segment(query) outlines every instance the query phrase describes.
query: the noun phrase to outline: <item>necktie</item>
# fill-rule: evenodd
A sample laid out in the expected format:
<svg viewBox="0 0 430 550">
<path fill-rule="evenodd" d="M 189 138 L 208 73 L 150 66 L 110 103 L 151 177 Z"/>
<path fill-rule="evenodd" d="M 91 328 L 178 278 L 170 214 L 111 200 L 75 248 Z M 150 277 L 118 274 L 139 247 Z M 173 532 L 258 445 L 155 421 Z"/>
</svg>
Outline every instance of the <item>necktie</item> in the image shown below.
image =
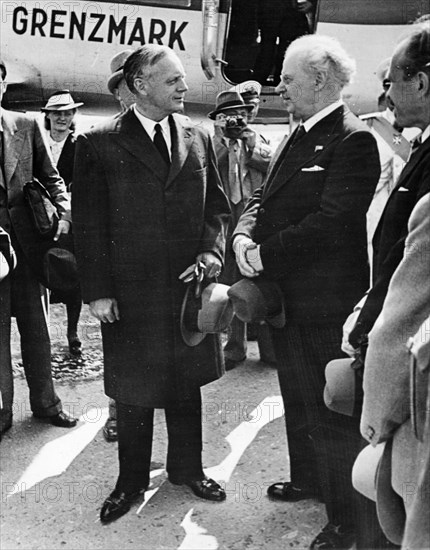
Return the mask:
<svg viewBox="0 0 430 550">
<path fill-rule="evenodd" d="M 163 136 L 161 125 L 157 123 L 155 126 L 154 144 L 160 153 L 166 165 L 170 166 L 170 158 L 167 146 L 165 140 Z"/>
<path fill-rule="evenodd" d="M 413 154 L 414 155 L 418 150 L 422 143 L 422 139 L 420 134 L 419 136 L 414 139 L 411 143 L 411 147 L 408 161 L 408 163 L 411 158 Z"/>
<path fill-rule="evenodd" d="M 306 134 L 306 130 L 302 124 L 300 124 L 295 130 L 292 135 L 290 141 L 290 147 L 291 147 L 295 146 L 302 137 Z"/>
<path fill-rule="evenodd" d="M 240 164 L 237 153 L 239 148 L 238 141 L 234 139 L 230 139 L 228 148 L 229 152 L 228 158 L 229 160 L 229 184 L 230 194 L 229 198 L 232 204 L 238 204 L 242 199 L 242 195 L 240 177 Z"/>
</svg>

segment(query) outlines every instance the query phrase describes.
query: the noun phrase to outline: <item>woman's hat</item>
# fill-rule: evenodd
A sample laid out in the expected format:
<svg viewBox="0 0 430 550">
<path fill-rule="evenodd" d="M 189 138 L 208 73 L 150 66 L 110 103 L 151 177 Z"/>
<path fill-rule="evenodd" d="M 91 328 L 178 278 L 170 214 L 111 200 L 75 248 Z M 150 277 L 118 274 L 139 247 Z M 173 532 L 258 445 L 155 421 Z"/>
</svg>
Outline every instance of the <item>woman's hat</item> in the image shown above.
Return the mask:
<svg viewBox="0 0 430 550">
<path fill-rule="evenodd" d="M 238 319 L 246 323 L 261 323 L 265 321 L 276 328 L 282 328 L 285 324 L 285 313 L 282 293 L 277 283 L 260 278 L 254 279 L 247 279 L 245 278 L 234 284 L 229 289 L 228 294 L 233 305 L 234 312 Z"/>
<path fill-rule="evenodd" d="M 215 110 L 209 113 L 208 117 L 214 120 L 217 114 L 225 111 L 226 110 L 237 108 L 243 108 L 249 111 L 253 110 L 253 105 L 247 104 L 244 100 L 239 92 L 232 90 L 227 90 L 219 93 L 216 98 L 216 106 Z"/>
<path fill-rule="evenodd" d="M 131 49 L 127 49 L 122 51 L 118 53 L 112 58 L 110 62 L 110 66 L 111 74 L 108 80 L 107 85 L 109 91 L 113 94 L 115 89 L 122 78 L 124 78 L 123 69 L 125 63 L 127 58 L 135 51 Z"/>
<path fill-rule="evenodd" d="M 53 93 L 49 98 L 47 103 L 44 108 L 41 109 L 42 112 L 55 111 L 62 111 L 66 110 L 75 109 L 85 104 L 82 102 L 75 103 L 68 89 Z"/>
<path fill-rule="evenodd" d="M 231 322 L 233 317 L 233 309 L 227 293 L 229 286 L 218 283 L 211 283 L 203 289 L 200 297 L 195 297 L 194 284 L 188 285 L 183 301 L 181 310 L 180 327 L 182 336 L 184 341 L 187 345 L 192 347 L 200 344 L 208 333 L 220 333 L 227 329 Z"/>
</svg>

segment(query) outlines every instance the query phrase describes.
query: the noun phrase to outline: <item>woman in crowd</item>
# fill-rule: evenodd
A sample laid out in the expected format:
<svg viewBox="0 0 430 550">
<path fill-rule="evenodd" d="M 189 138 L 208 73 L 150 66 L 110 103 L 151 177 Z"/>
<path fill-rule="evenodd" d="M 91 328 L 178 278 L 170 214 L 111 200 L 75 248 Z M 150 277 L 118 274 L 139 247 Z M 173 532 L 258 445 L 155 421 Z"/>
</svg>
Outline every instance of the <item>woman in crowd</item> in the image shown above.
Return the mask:
<svg viewBox="0 0 430 550">
<path fill-rule="evenodd" d="M 53 93 L 42 110 L 45 114 L 45 125 L 48 135 L 48 140 L 54 164 L 65 182 L 68 192 L 71 193 L 76 136 L 74 132 L 75 128 L 75 117 L 77 110 L 84 103 L 75 103 L 69 91 L 64 90 Z M 67 335 L 70 354 L 81 355 L 81 342 L 77 333 L 77 328 L 82 305 L 80 285 L 73 290 L 66 292 L 55 291 L 51 293 L 51 303 L 65 303 L 67 310 Z"/>
</svg>

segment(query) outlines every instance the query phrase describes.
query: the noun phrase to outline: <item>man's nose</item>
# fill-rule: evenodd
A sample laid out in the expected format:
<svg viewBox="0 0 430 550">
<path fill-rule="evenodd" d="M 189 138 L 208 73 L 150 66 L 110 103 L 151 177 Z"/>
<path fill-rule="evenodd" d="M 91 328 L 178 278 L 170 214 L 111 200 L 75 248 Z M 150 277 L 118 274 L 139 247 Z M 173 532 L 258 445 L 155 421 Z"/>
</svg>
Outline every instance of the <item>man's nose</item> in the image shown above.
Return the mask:
<svg viewBox="0 0 430 550">
<path fill-rule="evenodd" d="M 183 91 L 187 91 L 189 88 L 186 82 L 185 78 L 181 78 L 179 82 L 180 90 Z"/>
</svg>

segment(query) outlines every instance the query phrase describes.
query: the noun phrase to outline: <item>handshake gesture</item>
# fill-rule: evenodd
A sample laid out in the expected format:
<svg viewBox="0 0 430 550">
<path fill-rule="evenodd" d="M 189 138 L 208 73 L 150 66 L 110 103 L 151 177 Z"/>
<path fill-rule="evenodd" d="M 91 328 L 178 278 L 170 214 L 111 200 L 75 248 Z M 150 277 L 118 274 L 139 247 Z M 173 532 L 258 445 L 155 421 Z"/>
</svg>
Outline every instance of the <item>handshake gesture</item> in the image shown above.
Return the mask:
<svg viewBox="0 0 430 550">
<path fill-rule="evenodd" d="M 233 248 L 236 258 L 236 262 L 242 275 L 249 278 L 257 277 L 264 269 L 262 263 L 260 255 L 260 245 L 258 245 L 250 238 L 244 235 L 237 235 L 233 243 Z"/>
</svg>

